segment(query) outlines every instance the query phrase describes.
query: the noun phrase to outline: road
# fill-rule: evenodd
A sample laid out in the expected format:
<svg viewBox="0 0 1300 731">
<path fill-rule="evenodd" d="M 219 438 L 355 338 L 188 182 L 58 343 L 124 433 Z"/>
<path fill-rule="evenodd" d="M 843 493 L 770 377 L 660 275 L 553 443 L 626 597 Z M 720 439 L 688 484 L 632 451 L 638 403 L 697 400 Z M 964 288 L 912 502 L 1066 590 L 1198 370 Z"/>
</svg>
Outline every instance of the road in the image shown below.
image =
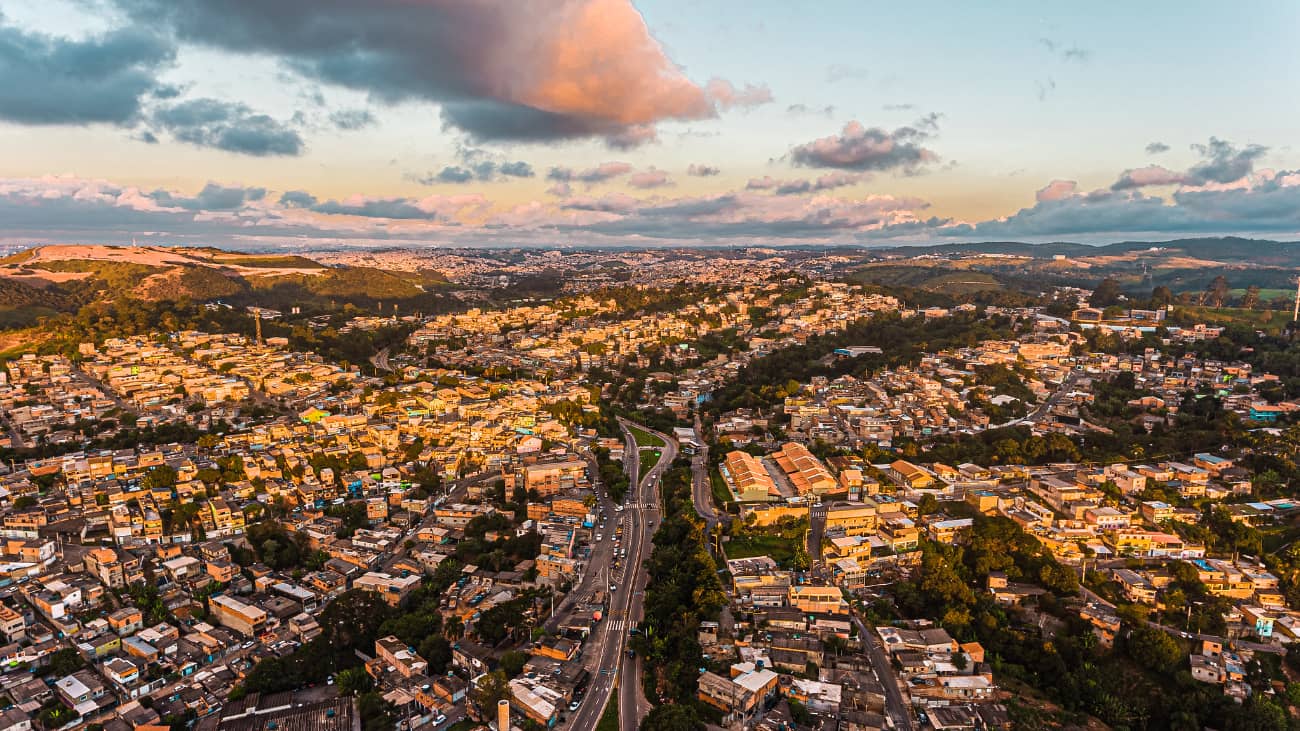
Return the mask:
<svg viewBox="0 0 1300 731">
<path fill-rule="evenodd" d="M 711 536 L 717 523 L 720 519 L 713 500 L 711 480 L 709 472 L 709 457 L 708 448 L 703 439 L 702 424 L 698 415 L 695 419 L 695 438 L 700 447 L 692 459 L 692 490 L 693 502 L 696 512 L 706 522 L 706 535 Z"/>
<path fill-rule="evenodd" d="M 1070 371 L 1063 380 L 1059 387 L 1043 402 L 1037 406 L 1025 416 L 997 425 L 990 425 L 982 430 L 989 430 L 1010 427 L 1025 424 L 1033 424 L 1048 414 L 1073 388 L 1076 383 L 1084 374 L 1079 371 Z"/>
<path fill-rule="evenodd" d="M 631 499 L 635 506 L 632 512 L 640 532 L 628 534 L 637 536 L 629 552 L 629 569 L 633 572 L 625 590 L 629 591 L 627 614 L 630 623 L 639 623 L 644 617 L 644 592 L 648 577 L 642 566 L 652 550 L 652 541 L 659 511 L 659 479 L 677 457 L 677 444 L 671 437 L 639 425 L 635 426 L 659 438 L 665 445 L 653 467 L 638 481 L 634 481 L 635 493 Z M 621 653 L 622 669 L 620 675 L 619 711 L 621 731 L 637 731 L 642 721 L 651 709 L 651 705 L 643 692 L 642 673 L 642 657 L 629 658 Z M 627 421 L 619 420 L 626 438 L 632 441 L 632 447 L 636 446 Z M 638 456 L 634 461 L 639 469 L 639 451 L 633 450 Z"/>
<path fill-rule="evenodd" d="M 605 529 L 596 531 L 603 537 L 594 546 L 581 586 L 572 595 L 582 596 L 599 588 L 598 581 L 612 580 L 617 588 L 611 593 L 607 615 L 583 647 L 592 677 L 586 694 L 567 722 L 567 728 L 583 731 L 594 728 L 617 687 L 621 726 L 626 731 L 634 731 L 651 708 L 640 689 L 640 658 L 626 658 L 626 647 L 630 629 L 643 618 L 646 576 L 642 565 L 652 549 L 651 539 L 658 522 L 658 479 L 676 457 L 676 444 L 664 435 L 648 430 L 666 442 L 660 460 L 644 477 L 640 475 L 639 451 L 626 423 L 623 427 L 626 443 L 624 465 L 630 479 L 630 487 L 621 512 L 613 511 L 606 492 L 600 508 L 606 517 Z M 627 553 L 621 561 L 624 573 L 620 582 L 619 574 L 611 569 L 614 551 L 620 548 Z M 617 546 L 614 534 L 618 520 L 624 521 L 624 543 Z"/>
<path fill-rule="evenodd" d="M 877 634 L 865 626 L 855 614 L 852 620 L 858 629 L 864 650 L 871 662 L 873 672 L 883 689 L 885 696 L 885 709 L 887 717 L 892 720 L 896 731 L 913 731 L 913 723 L 911 709 L 904 699 L 895 673 L 884 650 L 882 642 Z"/>
<path fill-rule="evenodd" d="M 376 352 L 370 359 L 371 364 L 378 370 L 388 372 L 392 371 L 388 361 L 390 353 L 390 349 L 386 347 Z"/>
</svg>

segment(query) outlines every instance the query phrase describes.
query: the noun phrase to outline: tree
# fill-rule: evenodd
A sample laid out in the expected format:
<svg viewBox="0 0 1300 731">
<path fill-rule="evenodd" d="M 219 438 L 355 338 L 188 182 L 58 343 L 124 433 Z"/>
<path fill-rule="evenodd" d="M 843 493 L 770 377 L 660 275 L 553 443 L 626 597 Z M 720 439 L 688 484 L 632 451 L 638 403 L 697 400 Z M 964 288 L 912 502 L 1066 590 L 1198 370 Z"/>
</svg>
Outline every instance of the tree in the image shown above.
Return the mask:
<svg viewBox="0 0 1300 731">
<path fill-rule="evenodd" d="M 1249 309 L 1257 309 L 1260 304 L 1260 286 L 1253 284 L 1248 286 L 1241 303 L 1241 307 Z"/>
<path fill-rule="evenodd" d="M 395 728 L 396 714 L 396 708 L 382 697 L 378 692 L 370 691 L 360 696 L 358 700 L 358 712 L 361 717 L 363 731 L 391 731 Z"/>
<path fill-rule="evenodd" d="M 49 671 L 51 675 L 60 678 L 70 675 L 86 665 L 78 651 L 72 648 L 63 648 L 52 653 L 49 657 Z"/>
<path fill-rule="evenodd" d="M 1122 293 L 1118 281 L 1111 277 L 1107 277 L 1100 282 L 1093 292 L 1089 300 L 1090 306 L 1102 308 L 1119 304 L 1121 300 Z"/>
<path fill-rule="evenodd" d="M 161 464 L 144 474 L 144 479 L 140 480 L 140 484 L 146 490 L 164 489 L 168 490 L 174 488 L 177 477 L 177 473 L 173 467 L 168 464 Z"/>
<path fill-rule="evenodd" d="M 1162 308 L 1173 303 L 1174 297 L 1172 292 L 1169 287 L 1162 285 L 1154 288 L 1151 295 L 1151 306 L 1154 308 Z"/>
<path fill-rule="evenodd" d="M 362 667 L 353 667 L 340 671 L 336 677 L 336 683 L 340 692 L 346 695 L 358 696 L 370 690 L 373 686 L 373 680 L 367 671 Z"/>
<path fill-rule="evenodd" d="M 795 699 L 791 698 L 788 702 L 792 721 L 799 726 L 809 726 L 813 725 L 813 717 L 804 704 Z"/>
<path fill-rule="evenodd" d="M 1126 648 L 1131 658 L 1141 666 L 1161 671 L 1172 670 L 1183 658 L 1183 654 L 1177 643 L 1166 632 L 1147 625 L 1132 628 L 1126 640 Z"/>
<path fill-rule="evenodd" d="M 441 674 L 446 671 L 452 660 L 452 647 L 447 638 L 441 635 L 430 635 L 419 645 L 419 654 L 426 660 L 430 674 Z"/>
<path fill-rule="evenodd" d="M 1228 281 L 1222 274 L 1215 277 L 1202 295 L 1202 304 L 1207 303 L 1214 307 L 1222 307 L 1227 298 L 1230 288 Z"/>
<path fill-rule="evenodd" d="M 509 680 L 505 673 L 499 670 L 483 675 L 470 692 L 470 699 L 477 707 L 482 717 L 494 719 L 498 701 L 510 699 L 511 694 Z"/>
<path fill-rule="evenodd" d="M 705 723 L 701 720 L 693 707 L 687 705 L 674 703 L 655 706 L 642 722 L 641 731 L 703 731 L 706 727 Z"/>
<path fill-rule="evenodd" d="M 500 665 L 502 669 L 508 677 L 513 678 L 521 674 L 529 656 L 525 653 L 517 650 L 513 650 L 503 654 L 500 660 Z"/>
</svg>

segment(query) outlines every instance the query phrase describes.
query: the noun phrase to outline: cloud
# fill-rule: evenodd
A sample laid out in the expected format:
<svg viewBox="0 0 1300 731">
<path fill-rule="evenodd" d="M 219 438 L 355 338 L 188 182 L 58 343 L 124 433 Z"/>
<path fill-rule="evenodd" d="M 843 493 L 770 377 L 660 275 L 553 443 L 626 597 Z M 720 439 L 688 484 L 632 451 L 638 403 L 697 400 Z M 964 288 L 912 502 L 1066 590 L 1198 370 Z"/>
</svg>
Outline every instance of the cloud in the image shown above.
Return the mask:
<svg viewBox="0 0 1300 731">
<path fill-rule="evenodd" d="M 225 186 L 210 182 L 194 197 L 178 197 L 165 190 L 157 190 L 147 195 L 161 206 L 167 208 L 180 208 L 192 211 L 231 211 L 241 209 L 246 203 L 260 201 L 265 198 L 267 191 L 261 187 Z"/>
<path fill-rule="evenodd" d="M 1036 192 L 1036 200 L 1041 202 L 1048 201 L 1060 200 L 1074 195 L 1077 189 L 1077 182 L 1072 180 L 1062 180 L 1058 179 L 1052 181 L 1046 186 Z"/>
<path fill-rule="evenodd" d="M 1149 154 L 1160 154 L 1168 151 L 1171 149 L 1168 145 L 1158 141 L 1154 141 L 1145 146 L 1145 151 Z"/>
<path fill-rule="evenodd" d="M 745 190 L 700 196 L 639 199 L 625 193 L 563 198 L 552 202 L 530 201 L 504 208 L 478 195 L 431 195 L 423 198 L 352 196 L 321 201 L 305 190 L 290 190 L 274 196 L 262 188 L 210 183 L 197 192 L 147 191 L 106 181 L 58 177 L 0 180 L 0 241 L 8 243 L 59 242 L 126 243 L 137 237 L 148 243 L 272 247 L 310 242 L 341 246 L 402 242 L 452 246 L 488 245 L 509 246 L 553 244 L 557 239 L 593 245 L 652 240 L 684 244 L 743 245 L 782 240 L 825 243 L 861 243 L 878 240 L 1114 240 L 1120 238 L 1197 235 L 1261 235 L 1295 238 L 1300 230 L 1300 170 L 1262 170 L 1226 188 L 1219 184 L 1182 188 L 1166 198 L 1145 195 L 1139 190 L 1081 190 L 1071 181 L 1054 181 L 1040 191 L 1034 204 L 1005 217 L 965 222 L 927 215 L 925 200 L 894 196 L 780 195 Z"/>
<path fill-rule="evenodd" d="M 718 175 L 721 171 L 718 167 L 702 164 L 697 164 L 693 163 L 688 166 L 687 173 L 689 176 L 700 177 L 709 177 Z"/>
<path fill-rule="evenodd" d="M 1124 171 L 1116 182 L 1111 185 L 1111 190 L 1117 191 L 1140 188 L 1150 186 L 1179 185 L 1189 182 L 1188 175 L 1157 165 L 1150 165 L 1142 168 L 1130 169 Z"/>
<path fill-rule="evenodd" d="M 317 0 L 112 0 L 141 26 L 165 29 L 183 40 L 237 53 L 273 56 L 305 78 L 365 92 L 376 103 L 428 102 L 440 105 L 443 122 L 481 140 L 547 141 L 599 137 L 623 146 L 653 139 L 653 126 L 660 121 L 703 119 L 718 113 L 713 99 L 669 59 L 630 0 L 421 0 L 378 0 L 322 3 Z"/>
<path fill-rule="evenodd" d="M 731 82 L 717 78 L 713 78 L 707 83 L 706 90 L 709 97 L 722 109 L 739 108 L 750 108 L 773 102 L 773 97 L 771 91 L 766 85 L 755 85 L 746 83 L 743 88 L 737 89 Z"/>
<path fill-rule="evenodd" d="M 355 196 L 342 201 L 330 200 L 310 206 L 311 210 L 318 213 L 366 217 L 396 219 L 436 219 L 436 215 L 419 207 L 412 198 L 375 198 L 364 196 Z"/>
<path fill-rule="evenodd" d="M 579 182 L 591 185 L 602 183 L 627 174 L 632 171 L 632 166 L 625 162 L 612 161 L 603 163 L 595 167 L 577 171 L 567 167 L 559 166 L 550 168 L 547 175 L 548 180 L 563 182 Z"/>
<path fill-rule="evenodd" d="M 1048 79 L 1035 81 L 1037 91 L 1036 94 L 1039 101 L 1045 101 L 1048 96 L 1057 89 L 1055 80 L 1049 77 Z"/>
<path fill-rule="evenodd" d="M 529 163 L 522 161 L 516 161 L 514 162 L 506 162 L 499 165 L 498 170 L 500 174 L 508 177 L 525 178 L 529 178 L 534 177 L 535 173 L 534 169 Z"/>
<path fill-rule="evenodd" d="M 525 178 L 534 177 L 535 173 L 531 165 L 524 161 L 509 161 L 486 150 L 459 145 L 456 155 L 462 164 L 447 166 L 437 173 L 429 173 L 421 175 L 407 174 L 407 178 L 423 185 L 452 184 L 464 184 L 472 181 L 485 182 L 494 182 L 506 178 Z"/>
<path fill-rule="evenodd" d="M 670 186 L 674 184 L 667 172 L 656 168 L 652 166 L 649 169 L 632 174 L 628 180 L 628 185 L 641 189 L 649 189 Z"/>
<path fill-rule="evenodd" d="M 911 111 L 915 109 L 915 105 L 910 103 L 901 103 L 899 104 L 888 104 L 882 105 L 882 111 Z"/>
<path fill-rule="evenodd" d="M 459 166 L 446 166 L 435 177 L 434 182 L 458 184 L 470 182 L 475 179 L 475 172 Z"/>
<path fill-rule="evenodd" d="M 805 104 L 800 103 L 789 105 L 786 110 L 787 114 L 796 115 L 804 115 L 809 114 L 829 117 L 833 116 L 835 109 L 834 105 L 828 105 L 821 107 L 810 107 Z"/>
<path fill-rule="evenodd" d="M 1167 198 L 1146 195 L 1137 189 L 1078 191 L 1072 181 L 1056 181 L 1039 192 L 1037 203 L 1005 217 L 971 223 L 940 222 L 922 229 L 877 230 L 864 233 L 866 238 L 918 237 L 929 242 L 938 239 L 1060 240 L 1062 236 L 1098 242 L 1123 237 L 1226 235 L 1263 235 L 1293 237 L 1300 231 L 1300 171 L 1262 171 L 1236 181 L 1235 187 L 1182 187 Z"/>
<path fill-rule="evenodd" d="M 1234 184 L 1245 179 L 1253 173 L 1255 162 L 1267 153 L 1268 148 L 1260 145 L 1248 145 L 1240 149 L 1230 142 L 1212 136 L 1208 143 L 1191 145 L 1201 156 L 1202 160 L 1184 172 L 1175 171 L 1159 165 L 1151 165 L 1141 168 L 1125 170 L 1110 188 L 1116 191 L 1135 189 L 1151 186 L 1163 186 L 1176 185 L 1193 187 Z"/>
<path fill-rule="evenodd" d="M 865 79 L 868 75 L 868 71 L 864 68 L 849 65 L 839 64 L 835 64 L 828 67 L 826 73 L 826 82 L 831 84 L 849 80 L 860 80 Z"/>
<path fill-rule="evenodd" d="M 901 127 L 891 132 L 877 127 L 868 128 L 856 121 L 848 122 L 839 135 L 828 136 L 793 148 L 790 156 L 796 165 L 863 171 L 900 171 L 906 173 L 917 173 L 924 165 L 939 160 L 938 155 L 921 145 L 937 128 L 937 115 L 930 115 L 912 126 Z"/>
<path fill-rule="evenodd" d="M 546 188 L 545 192 L 550 195 L 560 197 L 569 197 L 572 193 L 572 186 L 567 182 L 555 182 Z"/>
<path fill-rule="evenodd" d="M 1076 45 L 1072 45 L 1066 46 L 1059 42 L 1048 38 L 1040 38 L 1039 43 L 1050 53 L 1057 56 L 1063 60 L 1081 63 L 1087 62 L 1091 57 L 1091 51 L 1081 48 Z"/>
<path fill-rule="evenodd" d="M 377 120 L 369 110 L 363 109 L 348 109 L 346 110 L 338 110 L 330 114 L 330 121 L 337 129 L 347 131 L 355 131 L 376 124 Z"/>
<path fill-rule="evenodd" d="M 199 98 L 156 110 L 150 119 L 153 125 L 170 133 L 174 139 L 201 147 L 209 147 L 229 152 L 254 156 L 298 156 L 304 151 L 304 143 L 298 132 L 287 125 L 264 114 L 255 113 L 244 104 L 207 98 Z"/>
<path fill-rule="evenodd" d="M 309 208 L 315 205 L 318 201 L 316 197 L 308 192 L 300 190 L 285 191 L 280 197 L 278 203 L 285 208 Z"/>
<path fill-rule="evenodd" d="M 30 125 L 105 123 L 130 126 L 141 115 L 142 100 L 157 93 L 166 93 L 169 88 L 159 84 L 158 75 L 173 63 L 176 50 L 162 35 L 137 28 L 122 29 L 80 40 L 30 33 L 5 24 L 0 14 L 0 119 Z"/>
<path fill-rule="evenodd" d="M 639 202 L 634 198 L 625 194 L 609 194 L 601 197 L 582 197 L 566 200 L 562 205 L 562 209 L 610 213 L 628 214 L 637 209 Z"/>
<path fill-rule="evenodd" d="M 559 225 L 560 230 L 621 237 L 632 236 L 657 239 L 703 240 L 718 239 L 803 239 L 826 240 L 916 219 L 915 213 L 928 205 L 918 199 L 889 196 L 869 196 L 858 199 L 844 199 L 828 196 L 800 197 L 777 197 L 754 193 L 737 192 L 710 196 L 681 198 L 640 204 L 636 208 L 580 225 Z"/>
<path fill-rule="evenodd" d="M 762 178 L 755 178 L 748 181 L 745 187 L 748 190 L 767 190 L 775 188 L 782 184 L 781 182 L 769 176 L 765 176 Z"/>
<path fill-rule="evenodd" d="M 1252 144 L 1239 149 L 1229 142 L 1212 136 L 1208 143 L 1203 145 L 1198 144 L 1192 145 L 1192 149 L 1198 152 L 1203 158 L 1202 162 L 1190 168 L 1188 172 L 1189 179 L 1203 183 L 1230 183 L 1242 179 L 1253 171 L 1255 161 L 1267 153 L 1268 147 Z"/>
<path fill-rule="evenodd" d="M 805 179 L 785 181 L 774 181 L 769 178 L 762 179 L 759 184 L 771 187 L 774 182 L 773 192 L 777 195 L 795 195 L 830 190 L 855 184 L 864 179 L 865 175 L 841 172 L 832 172 L 812 180 Z"/>
</svg>

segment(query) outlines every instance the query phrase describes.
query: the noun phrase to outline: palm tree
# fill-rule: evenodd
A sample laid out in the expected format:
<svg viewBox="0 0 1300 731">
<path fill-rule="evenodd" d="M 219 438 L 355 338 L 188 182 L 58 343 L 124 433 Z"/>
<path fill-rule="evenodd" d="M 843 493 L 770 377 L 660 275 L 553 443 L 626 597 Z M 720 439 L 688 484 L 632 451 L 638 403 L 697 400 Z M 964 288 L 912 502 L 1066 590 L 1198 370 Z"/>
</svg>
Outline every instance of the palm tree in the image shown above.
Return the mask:
<svg viewBox="0 0 1300 731">
<path fill-rule="evenodd" d="M 449 640 L 456 640 L 463 636 L 464 630 L 464 624 L 463 619 L 457 616 L 453 616 L 447 620 L 444 626 L 444 633 Z"/>
</svg>

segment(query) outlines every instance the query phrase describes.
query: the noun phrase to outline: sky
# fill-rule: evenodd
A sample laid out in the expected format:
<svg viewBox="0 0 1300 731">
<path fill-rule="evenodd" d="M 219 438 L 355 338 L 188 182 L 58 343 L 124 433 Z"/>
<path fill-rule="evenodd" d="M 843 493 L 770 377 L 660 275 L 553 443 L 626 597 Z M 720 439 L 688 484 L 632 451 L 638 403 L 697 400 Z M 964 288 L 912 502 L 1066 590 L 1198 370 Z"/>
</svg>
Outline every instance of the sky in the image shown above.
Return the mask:
<svg viewBox="0 0 1300 731">
<path fill-rule="evenodd" d="M 597 0 L 0 0 L 0 243 L 145 243 L 250 247 L 901 244 L 991 240 L 1103 242 L 1228 235 L 1300 239 L 1300 4 L 1293 2 L 956 2 Z"/>
</svg>

